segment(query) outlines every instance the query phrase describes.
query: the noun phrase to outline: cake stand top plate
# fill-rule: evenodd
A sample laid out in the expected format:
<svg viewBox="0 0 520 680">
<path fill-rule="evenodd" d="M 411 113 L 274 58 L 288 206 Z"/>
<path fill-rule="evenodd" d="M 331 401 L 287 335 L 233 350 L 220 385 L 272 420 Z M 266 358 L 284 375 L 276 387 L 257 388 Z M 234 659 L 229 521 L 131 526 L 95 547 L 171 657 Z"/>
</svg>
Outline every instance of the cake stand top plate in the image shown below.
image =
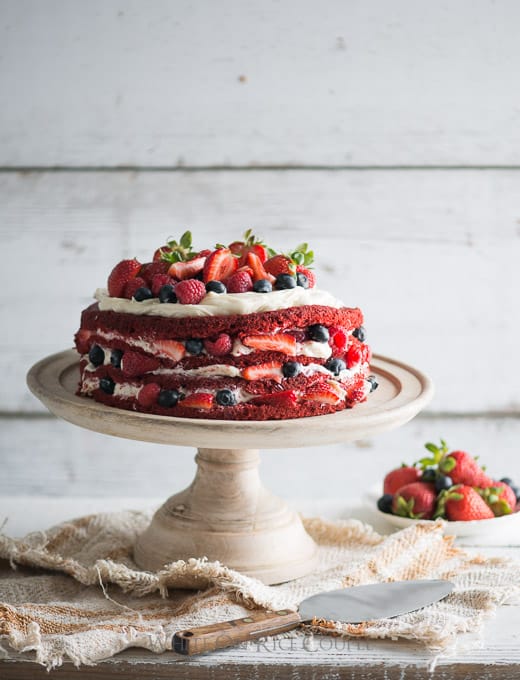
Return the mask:
<svg viewBox="0 0 520 680">
<path fill-rule="evenodd" d="M 379 388 L 369 396 L 367 402 L 341 412 L 319 416 L 281 420 L 259 421 L 242 421 L 181 418 L 144 414 L 106 406 L 86 397 L 80 397 L 75 394 L 79 379 L 79 357 L 75 350 L 67 350 L 44 358 L 32 367 L 27 376 L 28 385 L 34 395 L 42 401 L 53 414 L 72 423 L 94 431 L 124 438 L 165 444 L 206 448 L 298 448 L 306 446 L 331 444 L 343 441 L 360 439 L 379 432 L 395 428 L 411 420 L 433 397 L 433 386 L 431 380 L 419 370 L 391 358 L 375 355 L 371 364 L 371 370 L 378 380 Z"/>
</svg>

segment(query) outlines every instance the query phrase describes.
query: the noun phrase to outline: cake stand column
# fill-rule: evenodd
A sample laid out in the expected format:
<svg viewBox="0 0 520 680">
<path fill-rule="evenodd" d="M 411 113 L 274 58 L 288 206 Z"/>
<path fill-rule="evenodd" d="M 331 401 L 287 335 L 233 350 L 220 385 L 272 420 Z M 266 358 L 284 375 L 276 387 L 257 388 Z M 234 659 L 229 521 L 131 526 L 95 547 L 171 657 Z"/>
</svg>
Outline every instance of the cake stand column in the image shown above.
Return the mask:
<svg viewBox="0 0 520 680">
<path fill-rule="evenodd" d="M 312 571 L 316 558 L 316 545 L 306 532 L 298 515 L 281 499 L 268 492 L 260 481 L 258 468 L 260 459 L 257 449 L 218 449 L 200 448 L 195 458 L 197 465 L 196 476 L 189 487 L 168 499 L 155 514 L 150 525 L 138 539 L 134 553 L 135 562 L 142 568 L 155 571 L 172 561 L 205 557 L 268 583 L 277 583 L 300 577 Z"/>
</svg>

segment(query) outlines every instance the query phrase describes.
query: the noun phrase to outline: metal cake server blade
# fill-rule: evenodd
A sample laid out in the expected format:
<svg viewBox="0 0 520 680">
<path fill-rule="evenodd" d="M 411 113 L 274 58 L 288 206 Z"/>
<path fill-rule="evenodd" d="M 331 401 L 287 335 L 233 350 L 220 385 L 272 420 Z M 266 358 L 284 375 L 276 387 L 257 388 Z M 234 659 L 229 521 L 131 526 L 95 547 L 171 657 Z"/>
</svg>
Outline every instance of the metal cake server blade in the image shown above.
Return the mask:
<svg viewBox="0 0 520 680">
<path fill-rule="evenodd" d="M 410 580 L 404 581 L 365 585 L 323 592 L 309 597 L 301 602 L 298 611 L 282 610 L 274 612 L 266 611 L 255 611 L 241 619 L 194 628 L 175 633 L 172 640 L 172 647 L 176 652 L 186 655 L 197 654 L 233 645 L 244 641 L 288 631 L 305 622 L 311 622 L 314 618 L 347 623 L 358 623 L 393 617 L 414 611 L 441 600 L 453 591 L 455 585 L 445 580 Z"/>
</svg>

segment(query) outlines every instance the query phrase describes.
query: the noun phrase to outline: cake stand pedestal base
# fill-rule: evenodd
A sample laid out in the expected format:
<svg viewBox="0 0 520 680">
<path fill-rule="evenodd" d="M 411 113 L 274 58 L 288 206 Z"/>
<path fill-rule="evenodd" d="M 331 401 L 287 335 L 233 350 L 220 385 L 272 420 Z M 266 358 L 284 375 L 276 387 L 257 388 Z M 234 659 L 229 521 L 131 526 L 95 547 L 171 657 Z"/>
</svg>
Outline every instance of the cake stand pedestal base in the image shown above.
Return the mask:
<svg viewBox="0 0 520 680">
<path fill-rule="evenodd" d="M 217 560 L 229 567 L 269 584 L 278 583 L 300 577 L 312 571 L 316 562 L 316 544 L 306 532 L 298 515 L 281 499 L 271 494 L 261 483 L 258 471 L 260 457 L 256 449 L 217 449 L 199 448 L 195 458 L 198 467 L 194 480 L 188 488 L 170 497 L 155 514 L 150 525 L 139 538 L 135 546 L 134 559 L 141 568 L 151 571 L 159 570 L 169 562 L 203 556 L 212 561 Z"/>
</svg>

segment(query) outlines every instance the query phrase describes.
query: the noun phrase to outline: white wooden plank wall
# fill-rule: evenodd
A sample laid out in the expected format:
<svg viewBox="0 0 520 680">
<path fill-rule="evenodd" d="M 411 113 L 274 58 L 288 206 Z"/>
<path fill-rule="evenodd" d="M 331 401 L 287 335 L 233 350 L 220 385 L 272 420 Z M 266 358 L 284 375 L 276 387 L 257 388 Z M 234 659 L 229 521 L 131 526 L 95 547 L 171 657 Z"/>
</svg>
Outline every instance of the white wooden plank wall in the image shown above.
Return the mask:
<svg viewBox="0 0 520 680">
<path fill-rule="evenodd" d="M 294 497 L 354 494 L 377 479 L 388 465 L 414 458 L 423 441 L 444 435 L 459 447 L 471 447 L 492 460 L 498 474 L 520 474 L 517 449 L 520 407 L 517 347 L 519 334 L 520 172 L 519 4 L 514 0 L 360 1 L 296 2 L 149 0 L 146 4 L 130 0 L 0 0 L 0 219 L 2 263 L 0 358 L 0 494 L 162 496 L 186 483 L 193 472 L 191 452 L 107 438 L 43 417 L 44 409 L 24 388 L 25 371 L 39 357 L 69 346 L 81 312 L 116 260 L 124 256 L 144 257 L 167 236 L 191 227 L 201 245 L 233 239 L 249 226 L 281 248 L 309 240 L 318 254 L 317 271 L 320 284 L 365 312 L 370 341 L 377 352 L 402 358 L 430 372 L 438 391 L 427 413 L 417 422 L 358 447 L 344 446 L 307 450 L 299 454 L 268 453 L 264 457 L 265 480 L 275 492 Z"/>
</svg>

